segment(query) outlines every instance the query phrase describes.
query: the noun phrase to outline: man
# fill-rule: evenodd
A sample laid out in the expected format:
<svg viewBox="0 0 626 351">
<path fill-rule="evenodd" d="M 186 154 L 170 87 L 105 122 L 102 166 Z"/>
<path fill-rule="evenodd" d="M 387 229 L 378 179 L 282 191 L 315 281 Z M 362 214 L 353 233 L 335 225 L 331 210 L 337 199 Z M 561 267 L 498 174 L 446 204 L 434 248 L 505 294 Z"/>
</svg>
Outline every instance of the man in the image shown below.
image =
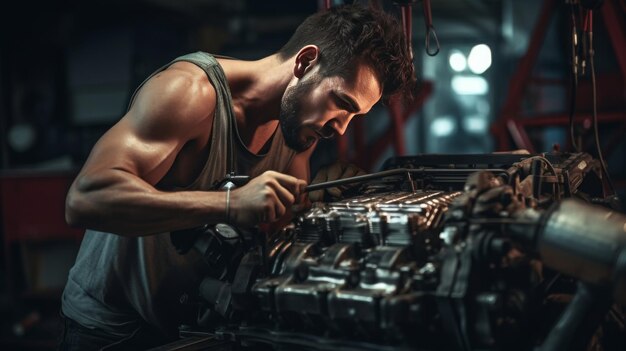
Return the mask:
<svg viewBox="0 0 626 351">
<path fill-rule="evenodd" d="M 243 227 L 275 222 L 288 214 L 290 207 L 302 200 L 304 187 L 309 181 L 309 159 L 319 139 L 344 133 L 351 119 L 367 113 L 380 98 L 412 86 L 415 82 L 411 59 L 398 22 L 387 14 L 357 6 L 342 6 L 311 16 L 302 23 L 285 46 L 275 54 L 256 61 L 242 61 L 199 52 L 176 59 L 151 76 L 138 88 L 127 113 L 99 140 L 72 186 L 67 197 L 66 218 L 70 224 L 88 228 L 63 295 L 62 308 L 66 327 L 61 345 L 62 349 L 92 349 L 112 345 L 138 349 L 165 342 L 176 337 L 176 329 L 187 315 L 179 302 L 182 293 L 193 289 L 199 281 L 198 260 L 193 254 L 178 255 L 170 243 L 169 232 L 210 223 L 224 222 Z M 253 177 L 246 185 L 232 191 L 211 191 L 214 184 L 231 171 Z"/>
</svg>

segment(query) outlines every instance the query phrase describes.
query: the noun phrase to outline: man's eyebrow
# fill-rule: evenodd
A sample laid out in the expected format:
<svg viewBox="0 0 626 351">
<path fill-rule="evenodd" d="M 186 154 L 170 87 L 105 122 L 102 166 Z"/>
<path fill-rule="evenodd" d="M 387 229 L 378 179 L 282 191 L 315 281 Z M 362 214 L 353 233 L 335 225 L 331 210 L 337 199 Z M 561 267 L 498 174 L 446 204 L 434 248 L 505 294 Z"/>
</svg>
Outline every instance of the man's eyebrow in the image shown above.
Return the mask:
<svg viewBox="0 0 626 351">
<path fill-rule="evenodd" d="M 350 112 L 356 112 L 354 113 L 361 111 L 361 109 L 357 102 L 351 97 L 348 95 L 342 92 L 338 91 L 333 91 L 334 95 L 338 98 L 344 101 L 349 106 L 352 111 Z"/>
</svg>

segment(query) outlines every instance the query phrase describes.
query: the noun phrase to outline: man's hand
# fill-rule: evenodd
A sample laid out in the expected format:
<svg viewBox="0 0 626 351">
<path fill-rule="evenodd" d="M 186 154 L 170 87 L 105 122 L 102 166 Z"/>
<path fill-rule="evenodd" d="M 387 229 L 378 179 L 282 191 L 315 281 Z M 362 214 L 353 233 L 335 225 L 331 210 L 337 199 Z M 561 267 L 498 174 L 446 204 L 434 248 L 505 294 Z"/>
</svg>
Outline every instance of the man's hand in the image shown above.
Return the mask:
<svg viewBox="0 0 626 351">
<path fill-rule="evenodd" d="M 300 201 L 300 197 L 306 185 L 305 181 L 288 175 L 272 171 L 267 171 L 253 179 L 246 185 L 231 192 L 230 207 L 230 213 L 231 223 L 244 227 L 248 227 L 256 225 L 260 223 L 271 223 L 280 219 L 292 206 Z"/>
<path fill-rule="evenodd" d="M 330 165 L 321 168 L 317 173 L 311 184 L 314 184 L 329 181 L 351 177 L 366 174 L 366 172 L 354 165 L 341 162 L 340 160 Z M 342 192 L 346 190 L 346 187 L 334 187 L 321 190 L 313 191 L 309 193 L 309 198 L 311 202 L 323 201 L 324 197 L 324 192 L 326 192 L 333 198 L 341 198 Z"/>
</svg>

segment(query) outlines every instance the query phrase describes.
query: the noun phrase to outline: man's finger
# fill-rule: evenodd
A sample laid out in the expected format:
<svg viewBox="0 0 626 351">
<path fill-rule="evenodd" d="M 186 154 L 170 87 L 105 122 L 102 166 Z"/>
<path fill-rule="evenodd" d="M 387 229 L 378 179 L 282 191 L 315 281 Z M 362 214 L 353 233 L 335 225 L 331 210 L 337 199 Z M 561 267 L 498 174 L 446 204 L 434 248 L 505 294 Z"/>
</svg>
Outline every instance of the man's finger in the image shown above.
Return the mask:
<svg viewBox="0 0 626 351">
<path fill-rule="evenodd" d="M 305 181 L 292 176 L 280 173 L 276 173 L 275 178 L 280 186 L 284 187 L 296 197 L 300 194 L 306 185 Z"/>
<path fill-rule="evenodd" d="M 316 174 L 316 175 L 312 181 L 311 184 L 315 184 L 320 183 L 327 181 L 327 174 L 328 176 L 326 169 L 322 168 Z"/>
<path fill-rule="evenodd" d="M 328 168 L 327 177 L 328 180 L 336 180 L 342 178 L 342 174 L 344 173 L 345 169 L 345 168 L 339 161 Z"/>
<path fill-rule="evenodd" d="M 286 204 L 289 205 L 294 204 L 298 194 L 295 194 L 288 189 L 282 186 L 279 182 L 274 182 L 276 183 L 271 183 L 274 190 L 279 200 L 282 204 Z"/>
<path fill-rule="evenodd" d="M 342 196 L 342 191 L 340 188 L 336 187 L 331 187 L 333 188 L 328 188 L 327 191 L 332 197 L 338 198 Z"/>
<path fill-rule="evenodd" d="M 342 178 L 347 178 L 362 174 L 365 174 L 365 172 L 363 171 L 358 167 L 354 165 L 350 164 L 345 169 L 341 177 Z"/>
<path fill-rule="evenodd" d="M 277 206 L 273 205 L 271 206 L 266 206 L 262 212 L 261 210 L 260 217 L 259 219 L 258 217 L 258 222 L 263 223 L 268 223 L 273 222 L 276 217 L 275 211 Z"/>
<path fill-rule="evenodd" d="M 274 222 L 280 219 L 286 213 L 287 207 L 280 202 L 276 202 L 275 204 L 274 211 L 274 216 L 276 216 L 271 219 L 271 222 Z"/>
<path fill-rule="evenodd" d="M 309 200 L 312 202 L 319 202 L 323 200 L 324 192 L 324 190 L 318 190 L 310 192 L 309 191 L 308 197 L 309 195 Z"/>
</svg>

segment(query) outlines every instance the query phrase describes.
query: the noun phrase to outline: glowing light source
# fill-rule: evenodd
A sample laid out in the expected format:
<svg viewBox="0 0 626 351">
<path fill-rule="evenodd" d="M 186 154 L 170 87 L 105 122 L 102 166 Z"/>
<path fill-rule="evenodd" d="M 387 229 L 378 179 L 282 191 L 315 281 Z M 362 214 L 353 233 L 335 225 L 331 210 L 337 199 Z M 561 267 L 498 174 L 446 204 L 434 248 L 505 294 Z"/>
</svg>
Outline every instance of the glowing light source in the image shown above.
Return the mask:
<svg viewBox="0 0 626 351">
<path fill-rule="evenodd" d="M 434 136 L 438 137 L 442 137 L 450 135 L 456 129 L 456 124 L 454 120 L 450 117 L 439 117 L 432 121 L 430 126 L 431 132 Z"/>
<path fill-rule="evenodd" d="M 473 47 L 470 52 L 467 62 L 470 69 L 473 73 L 480 74 L 484 73 L 491 65 L 492 61 L 491 52 L 490 48 L 485 44 L 480 44 Z"/>
<path fill-rule="evenodd" d="M 487 81 L 483 77 L 477 76 L 468 76 L 458 75 L 453 77 L 451 82 L 452 88 L 456 94 L 463 95 L 483 95 L 487 93 L 489 89 L 489 85 Z"/>
<path fill-rule="evenodd" d="M 466 58 L 464 54 L 458 51 L 454 51 L 449 57 L 449 62 L 450 66 L 453 70 L 457 72 L 461 72 L 467 68 L 467 62 Z"/>
<path fill-rule="evenodd" d="M 486 116 L 476 115 L 472 115 L 470 116 L 466 116 L 463 120 L 463 127 L 467 132 L 480 134 L 487 131 L 487 123 Z"/>
</svg>

